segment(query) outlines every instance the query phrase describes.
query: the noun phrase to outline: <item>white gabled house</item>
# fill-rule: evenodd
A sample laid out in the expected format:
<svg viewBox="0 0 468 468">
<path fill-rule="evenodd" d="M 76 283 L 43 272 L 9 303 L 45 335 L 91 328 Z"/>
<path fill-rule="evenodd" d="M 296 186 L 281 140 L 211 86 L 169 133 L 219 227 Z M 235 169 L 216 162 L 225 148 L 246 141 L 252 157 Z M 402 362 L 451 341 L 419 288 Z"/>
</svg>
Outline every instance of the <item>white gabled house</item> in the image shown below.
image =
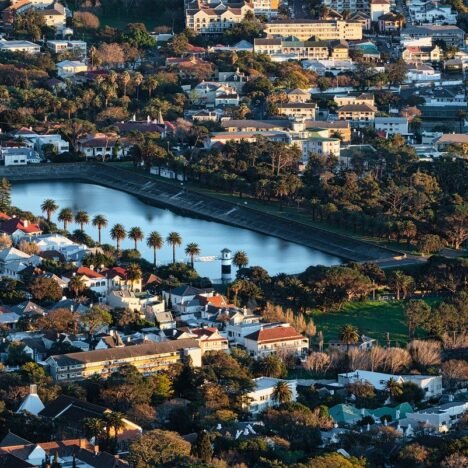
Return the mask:
<svg viewBox="0 0 468 468">
<path fill-rule="evenodd" d="M 297 380 L 287 380 L 269 377 L 260 377 L 255 379 L 254 378 L 255 389 L 246 394 L 246 399 L 247 403 L 244 403 L 244 408 L 248 410 L 249 413 L 253 414 L 257 414 L 271 407 L 277 406 L 280 404 L 276 398 L 275 391 L 279 382 L 286 382 L 291 392 L 291 401 L 297 401 Z"/>
</svg>

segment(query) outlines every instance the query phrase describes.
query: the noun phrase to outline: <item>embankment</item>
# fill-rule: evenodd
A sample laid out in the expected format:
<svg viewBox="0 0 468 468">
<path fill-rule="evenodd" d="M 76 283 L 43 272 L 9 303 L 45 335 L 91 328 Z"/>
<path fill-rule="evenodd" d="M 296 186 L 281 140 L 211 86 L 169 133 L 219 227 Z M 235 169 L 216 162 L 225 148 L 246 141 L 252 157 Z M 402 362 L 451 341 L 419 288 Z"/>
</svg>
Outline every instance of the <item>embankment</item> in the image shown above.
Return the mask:
<svg viewBox="0 0 468 468">
<path fill-rule="evenodd" d="M 101 163 L 78 163 L 76 164 L 45 164 L 37 165 L 0 167 L 0 177 L 6 177 L 12 181 L 76 180 L 99 185 L 126 192 L 141 198 L 147 203 L 169 208 L 176 211 L 248 229 L 300 244 L 347 260 L 358 261 L 365 261 L 387 259 L 397 256 L 399 252 L 356 239 L 303 224 L 292 219 L 288 219 L 259 211 L 241 203 L 237 204 L 194 192 L 182 187 L 124 169 Z"/>
</svg>

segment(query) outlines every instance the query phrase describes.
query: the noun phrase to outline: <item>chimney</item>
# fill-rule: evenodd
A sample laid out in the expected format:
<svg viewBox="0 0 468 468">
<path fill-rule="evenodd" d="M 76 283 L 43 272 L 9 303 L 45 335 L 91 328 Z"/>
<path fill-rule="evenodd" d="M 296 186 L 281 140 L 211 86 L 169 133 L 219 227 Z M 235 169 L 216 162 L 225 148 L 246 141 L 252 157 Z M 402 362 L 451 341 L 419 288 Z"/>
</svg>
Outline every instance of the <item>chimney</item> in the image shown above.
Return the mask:
<svg viewBox="0 0 468 468">
<path fill-rule="evenodd" d="M 79 440 L 79 448 L 81 449 L 85 449 L 87 445 L 87 440 L 82 438 L 81 438 Z"/>
<path fill-rule="evenodd" d="M 94 447 L 94 454 L 97 455 L 99 454 L 99 445 L 95 444 Z"/>
<path fill-rule="evenodd" d="M 29 221 L 26 219 L 22 221 L 22 223 L 24 227 L 28 227 L 29 225 Z"/>
<path fill-rule="evenodd" d="M 94 265 L 92 264 L 89 266 L 90 270 L 93 270 L 94 272 Z"/>
<path fill-rule="evenodd" d="M 30 392 L 28 392 L 32 395 L 36 395 L 37 393 L 37 385 L 35 384 L 31 384 L 30 387 Z"/>
</svg>

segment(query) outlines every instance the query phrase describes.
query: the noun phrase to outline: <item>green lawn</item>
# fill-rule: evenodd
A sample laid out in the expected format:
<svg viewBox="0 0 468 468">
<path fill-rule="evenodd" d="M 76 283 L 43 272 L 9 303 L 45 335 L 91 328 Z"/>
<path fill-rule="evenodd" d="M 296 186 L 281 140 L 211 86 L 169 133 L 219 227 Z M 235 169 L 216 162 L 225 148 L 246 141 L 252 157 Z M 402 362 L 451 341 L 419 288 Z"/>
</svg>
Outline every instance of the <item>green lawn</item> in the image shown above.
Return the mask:
<svg viewBox="0 0 468 468">
<path fill-rule="evenodd" d="M 407 341 L 407 327 L 405 321 L 403 306 L 403 302 L 391 302 L 369 301 L 360 303 L 351 303 L 344 306 L 342 310 L 334 312 L 329 312 L 313 311 L 311 315 L 318 330 L 322 330 L 326 341 L 333 339 L 338 339 L 340 330 L 345 324 L 351 324 L 357 327 L 361 333 L 376 339 L 382 344 L 385 343 L 386 336 L 386 332 L 390 332 L 390 338 L 399 342 L 400 344 Z"/>
</svg>

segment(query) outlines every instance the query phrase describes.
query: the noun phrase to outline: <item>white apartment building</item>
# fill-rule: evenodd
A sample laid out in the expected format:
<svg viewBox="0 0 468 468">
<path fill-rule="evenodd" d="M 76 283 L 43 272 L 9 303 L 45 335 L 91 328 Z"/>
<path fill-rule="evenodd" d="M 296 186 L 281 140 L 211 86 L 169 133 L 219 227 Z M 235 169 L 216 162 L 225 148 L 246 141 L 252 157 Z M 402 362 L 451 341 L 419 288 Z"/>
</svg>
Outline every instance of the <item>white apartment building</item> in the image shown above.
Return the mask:
<svg viewBox="0 0 468 468">
<path fill-rule="evenodd" d="M 10 40 L 0 39 L 0 52 L 21 52 L 31 54 L 40 54 L 40 45 L 36 44 L 29 41 L 21 40 Z"/>
<path fill-rule="evenodd" d="M 409 132 L 409 128 L 408 119 L 404 117 L 376 117 L 374 121 L 375 130 L 385 132 L 387 136 L 391 136 L 396 134 L 407 135 Z"/>
<path fill-rule="evenodd" d="M 47 48 L 56 54 L 66 51 L 71 51 L 75 52 L 82 57 L 86 57 L 87 49 L 87 44 L 85 41 L 77 40 L 48 40 L 46 44 Z"/>
<path fill-rule="evenodd" d="M 437 406 L 428 408 L 424 410 L 406 414 L 406 421 L 410 423 L 413 426 L 423 425 L 428 430 L 440 433 L 448 432 L 453 425 L 468 411 L 468 402 L 451 402 Z"/>
</svg>

